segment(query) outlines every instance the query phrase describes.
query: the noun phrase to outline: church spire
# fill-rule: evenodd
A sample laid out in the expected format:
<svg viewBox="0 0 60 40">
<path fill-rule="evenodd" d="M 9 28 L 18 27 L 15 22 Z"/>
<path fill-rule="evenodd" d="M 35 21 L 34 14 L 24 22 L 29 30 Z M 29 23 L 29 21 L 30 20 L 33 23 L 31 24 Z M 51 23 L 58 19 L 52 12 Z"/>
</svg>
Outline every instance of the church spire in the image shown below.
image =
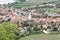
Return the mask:
<svg viewBox="0 0 60 40">
<path fill-rule="evenodd" d="M 31 20 L 32 18 L 32 14 L 30 12 L 28 15 L 28 20 Z"/>
</svg>

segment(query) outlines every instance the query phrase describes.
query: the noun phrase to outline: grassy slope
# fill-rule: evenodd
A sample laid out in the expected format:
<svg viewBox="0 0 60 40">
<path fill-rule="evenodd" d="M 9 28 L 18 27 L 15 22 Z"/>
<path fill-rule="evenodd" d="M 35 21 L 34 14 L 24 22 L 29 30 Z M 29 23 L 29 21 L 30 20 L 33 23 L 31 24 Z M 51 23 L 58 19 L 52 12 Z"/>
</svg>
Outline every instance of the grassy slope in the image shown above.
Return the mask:
<svg viewBox="0 0 60 40">
<path fill-rule="evenodd" d="M 29 7 L 29 6 L 38 4 L 46 2 L 50 2 L 59 1 L 57 0 L 33 0 L 31 1 L 26 2 L 22 3 L 20 3 L 13 5 L 16 7 Z"/>
<path fill-rule="evenodd" d="M 28 7 L 32 5 L 34 5 L 34 3 L 29 3 L 25 2 L 23 3 L 16 4 L 13 6 L 18 7 Z"/>
<path fill-rule="evenodd" d="M 46 10 L 44 11 L 49 10 L 53 12 L 58 12 L 56 13 L 60 12 L 60 8 L 41 8 L 37 10 Z"/>
<path fill-rule="evenodd" d="M 22 40 L 60 40 L 60 34 L 53 34 L 49 35 L 39 34 L 35 34 L 37 35 L 33 35 L 27 36 L 26 37 L 19 39 Z"/>
</svg>

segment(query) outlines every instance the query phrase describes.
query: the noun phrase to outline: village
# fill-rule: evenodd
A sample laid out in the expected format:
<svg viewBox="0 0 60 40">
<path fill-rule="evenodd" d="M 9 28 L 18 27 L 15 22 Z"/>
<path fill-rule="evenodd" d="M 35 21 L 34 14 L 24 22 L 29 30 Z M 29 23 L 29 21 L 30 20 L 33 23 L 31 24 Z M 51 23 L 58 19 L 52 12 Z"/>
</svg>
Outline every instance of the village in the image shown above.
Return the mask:
<svg viewBox="0 0 60 40">
<path fill-rule="evenodd" d="M 17 9 L 13 7 L 7 8 L 9 7 L 5 8 L 3 7 L 4 6 L 0 7 L 0 23 L 4 22 L 8 22 L 9 21 L 14 22 L 15 21 L 20 23 L 18 23 L 19 25 L 17 26 L 23 26 L 21 23 L 25 21 L 29 20 L 33 21 L 32 20 L 38 24 L 39 26 L 40 22 L 41 22 L 45 23 L 43 25 L 47 26 L 46 27 L 51 26 L 53 26 L 49 23 L 54 22 L 59 25 L 60 24 L 60 20 L 59 16 L 60 18 L 60 14 L 52 12 L 48 12 L 48 10 L 47 10 L 43 13 L 36 12 L 36 11 L 35 7 L 37 6 L 31 6 L 30 8 L 31 10 L 25 9 L 23 8 Z M 55 7 L 55 4 L 52 4 L 50 7 Z M 43 5 L 39 5 L 39 7 L 46 7 Z M 48 5 L 49 7 L 50 4 L 49 5 L 47 4 L 45 5 Z M 31 8 L 32 8 L 33 9 L 31 9 Z M 27 12 L 27 10 L 28 10 L 28 11 Z"/>
<path fill-rule="evenodd" d="M 37 33 L 38 34 L 38 33 L 40 34 L 43 33 L 43 34 L 52 34 L 52 32 L 55 32 L 58 31 L 59 32 L 60 31 L 60 11 L 59 10 L 60 10 L 60 6 L 58 6 L 56 4 L 48 2 L 48 3 L 42 3 L 37 5 L 33 5 L 26 8 L 21 7 L 21 8 L 16 8 L 14 6 L 9 7 L 7 6 L 7 7 L 4 7 L 4 5 L 0 5 L 0 25 L 3 24 L 4 22 L 9 22 L 13 24 L 13 23 L 16 23 L 18 27 L 17 29 L 16 35 L 17 36 L 15 40 L 18 39 L 18 37 L 22 36 L 22 37 L 30 34 L 30 33 L 33 33 L 34 34 L 34 33 Z M 56 9 L 54 12 L 53 9 Z M 58 8 L 59 10 L 57 10 Z M 48 10 L 48 9 L 50 9 Z M 58 11 L 58 12 L 57 12 Z"/>
</svg>

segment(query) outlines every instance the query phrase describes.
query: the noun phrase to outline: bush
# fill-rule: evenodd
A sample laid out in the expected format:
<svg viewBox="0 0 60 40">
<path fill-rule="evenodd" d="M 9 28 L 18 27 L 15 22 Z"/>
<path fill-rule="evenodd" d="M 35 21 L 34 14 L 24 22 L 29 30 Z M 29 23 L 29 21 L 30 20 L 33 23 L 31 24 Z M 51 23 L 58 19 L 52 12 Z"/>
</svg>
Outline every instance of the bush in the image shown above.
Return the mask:
<svg viewBox="0 0 60 40">
<path fill-rule="evenodd" d="M 15 24 L 13 24 L 9 22 L 5 22 L 5 23 L 0 24 L 0 40 L 15 40 L 15 32 L 17 29 L 17 24 L 13 23 Z"/>
<path fill-rule="evenodd" d="M 40 28 L 36 27 L 33 29 L 36 31 L 40 31 Z"/>
</svg>

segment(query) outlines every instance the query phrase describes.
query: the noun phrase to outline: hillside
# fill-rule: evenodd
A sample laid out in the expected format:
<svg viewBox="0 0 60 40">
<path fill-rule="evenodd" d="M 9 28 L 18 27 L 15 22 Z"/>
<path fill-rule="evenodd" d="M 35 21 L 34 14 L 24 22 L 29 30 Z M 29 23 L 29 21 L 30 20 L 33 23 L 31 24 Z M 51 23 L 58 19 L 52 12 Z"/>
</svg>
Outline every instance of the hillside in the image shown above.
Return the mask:
<svg viewBox="0 0 60 40">
<path fill-rule="evenodd" d="M 28 2 L 37 2 L 41 3 L 45 2 L 49 2 L 60 1 L 58 0 L 32 0 Z"/>
<path fill-rule="evenodd" d="M 56 3 L 60 2 L 59 0 L 31 0 L 21 3 L 17 3 L 13 5 L 18 8 L 21 7 L 28 7 L 32 5 L 35 5 L 43 3 L 48 3 L 48 2 L 52 3 L 52 2 Z"/>
</svg>

